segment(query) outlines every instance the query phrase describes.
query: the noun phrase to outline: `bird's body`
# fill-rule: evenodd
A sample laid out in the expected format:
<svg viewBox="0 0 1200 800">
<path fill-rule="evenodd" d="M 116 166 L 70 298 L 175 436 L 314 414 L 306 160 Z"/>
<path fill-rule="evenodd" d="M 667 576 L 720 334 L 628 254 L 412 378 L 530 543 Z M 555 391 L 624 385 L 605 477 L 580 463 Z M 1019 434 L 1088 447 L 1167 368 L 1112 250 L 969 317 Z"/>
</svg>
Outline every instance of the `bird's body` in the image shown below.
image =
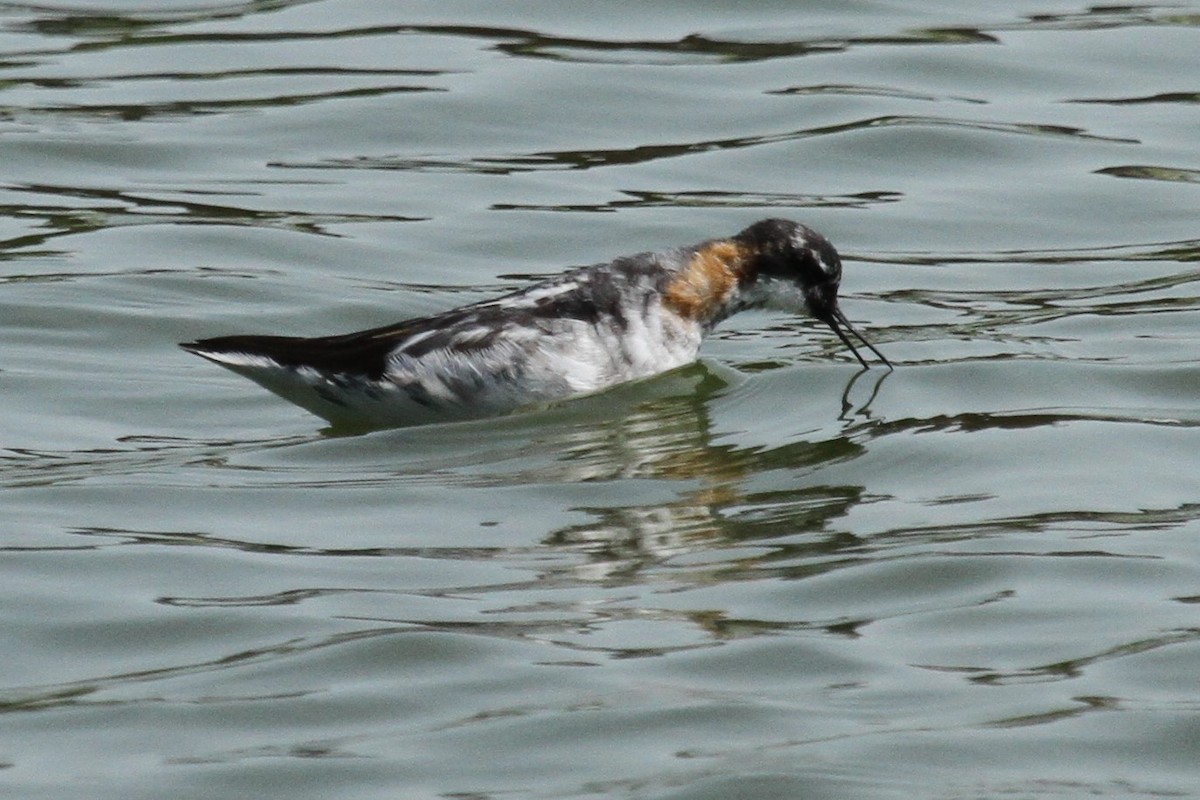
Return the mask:
<svg viewBox="0 0 1200 800">
<path fill-rule="evenodd" d="M 830 325 L 858 357 L 837 323 L 851 329 L 836 304 L 841 268 L 837 252 L 820 234 L 794 222 L 766 219 L 732 237 L 655 253 L 642 253 L 576 269 L 505 296 L 381 328 L 329 337 L 230 336 L 187 343 L 180 346 L 246 377 L 335 424 L 387 426 L 490 415 L 599 390 L 673 369 L 695 360 L 705 335 L 729 315 L 748 308 L 767 307 L 809 312 Z"/>
</svg>

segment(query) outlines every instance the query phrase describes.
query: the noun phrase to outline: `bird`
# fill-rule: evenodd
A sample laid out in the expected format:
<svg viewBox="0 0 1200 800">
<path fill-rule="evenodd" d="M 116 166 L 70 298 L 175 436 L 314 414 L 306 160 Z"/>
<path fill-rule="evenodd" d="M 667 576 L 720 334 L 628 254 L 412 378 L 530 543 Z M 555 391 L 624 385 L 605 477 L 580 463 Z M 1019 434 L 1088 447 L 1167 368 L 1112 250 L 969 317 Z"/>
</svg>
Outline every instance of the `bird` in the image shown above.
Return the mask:
<svg viewBox="0 0 1200 800">
<path fill-rule="evenodd" d="M 644 252 L 574 269 L 497 298 L 398 323 L 345 334 L 324 336 L 233 335 L 180 343 L 180 347 L 243 376 L 336 426 L 382 428 L 492 416 L 602 390 L 619 384 L 659 374 L 696 361 L 703 339 L 721 322 L 742 310 L 764 308 L 808 315 L 829 326 L 866 370 L 869 365 L 845 332 L 852 334 L 891 371 L 893 365 L 851 325 L 837 303 L 842 271 L 839 253 L 824 236 L 799 222 L 765 218 L 734 235 L 656 252 Z"/>
</svg>

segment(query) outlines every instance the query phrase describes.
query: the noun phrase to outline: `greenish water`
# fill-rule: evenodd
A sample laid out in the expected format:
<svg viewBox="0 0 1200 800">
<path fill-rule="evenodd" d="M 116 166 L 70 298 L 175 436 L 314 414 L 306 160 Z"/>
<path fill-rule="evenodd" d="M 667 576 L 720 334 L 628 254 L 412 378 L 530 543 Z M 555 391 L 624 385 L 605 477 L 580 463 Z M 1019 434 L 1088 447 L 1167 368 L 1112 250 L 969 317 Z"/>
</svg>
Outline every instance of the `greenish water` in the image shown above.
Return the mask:
<svg viewBox="0 0 1200 800">
<path fill-rule="evenodd" d="M 0 422 L 0 787 L 17 798 L 985 798 L 1200 797 L 1200 212 L 1200 4 L 940 3 L 261 3 L 0 4 L 0 380 L 6 407 Z M 827 234 L 844 254 L 843 309 L 898 367 L 865 373 L 822 325 L 770 314 L 743 314 L 718 331 L 697 367 L 559 407 L 495 420 L 344 436 L 243 380 L 177 350 L 175 342 L 228 333 L 320 334 L 373 326 L 471 301 L 566 267 L 727 234 L 767 215 L 799 219 Z"/>
</svg>

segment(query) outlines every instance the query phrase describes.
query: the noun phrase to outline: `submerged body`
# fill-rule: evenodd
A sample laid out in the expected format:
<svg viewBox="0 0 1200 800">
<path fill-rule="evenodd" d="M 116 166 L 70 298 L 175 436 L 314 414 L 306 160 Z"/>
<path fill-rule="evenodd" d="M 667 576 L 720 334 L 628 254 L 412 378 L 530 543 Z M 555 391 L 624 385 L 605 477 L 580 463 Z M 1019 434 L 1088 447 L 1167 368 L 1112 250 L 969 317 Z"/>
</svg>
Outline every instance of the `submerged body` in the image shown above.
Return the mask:
<svg viewBox="0 0 1200 800">
<path fill-rule="evenodd" d="M 526 405 L 566 398 L 667 371 L 695 360 L 705 335 L 727 317 L 743 309 L 765 307 L 808 313 L 827 323 L 867 367 L 839 326 L 849 329 L 887 364 L 886 359 L 850 327 L 836 303 L 842 268 L 836 251 L 824 237 L 804 226 L 785 220 L 763 220 L 732 237 L 656 253 L 643 253 L 577 269 L 499 298 L 376 329 L 329 337 L 230 336 L 181 344 L 183 348 L 242 375 L 335 424 L 388 426 L 504 413 Z"/>
</svg>

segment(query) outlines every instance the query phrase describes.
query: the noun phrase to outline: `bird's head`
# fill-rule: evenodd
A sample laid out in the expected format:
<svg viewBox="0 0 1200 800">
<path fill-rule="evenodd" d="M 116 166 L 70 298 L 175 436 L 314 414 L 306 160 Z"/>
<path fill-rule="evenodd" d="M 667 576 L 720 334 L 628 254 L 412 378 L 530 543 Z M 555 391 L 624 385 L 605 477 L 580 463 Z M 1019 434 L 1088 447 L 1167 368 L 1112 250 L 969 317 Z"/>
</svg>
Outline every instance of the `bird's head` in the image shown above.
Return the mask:
<svg viewBox="0 0 1200 800">
<path fill-rule="evenodd" d="M 839 308 L 838 295 L 842 273 L 841 260 L 835 248 L 823 235 L 804 225 L 784 219 L 766 219 L 751 225 L 734 238 L 755 253 L 757 261 L 755 280 L 763 306 L 791 312 L 805 312 L 828 325 L 850 349 L 864 367 L 869 366 L 842 330 L 848 330 L 890 368 L 890 362 L 855 330 Z"/>
</svg>

